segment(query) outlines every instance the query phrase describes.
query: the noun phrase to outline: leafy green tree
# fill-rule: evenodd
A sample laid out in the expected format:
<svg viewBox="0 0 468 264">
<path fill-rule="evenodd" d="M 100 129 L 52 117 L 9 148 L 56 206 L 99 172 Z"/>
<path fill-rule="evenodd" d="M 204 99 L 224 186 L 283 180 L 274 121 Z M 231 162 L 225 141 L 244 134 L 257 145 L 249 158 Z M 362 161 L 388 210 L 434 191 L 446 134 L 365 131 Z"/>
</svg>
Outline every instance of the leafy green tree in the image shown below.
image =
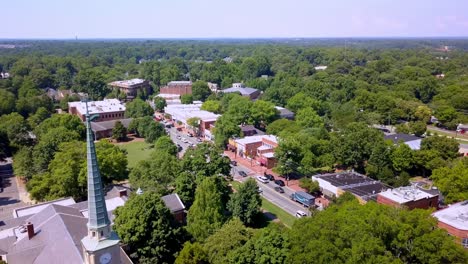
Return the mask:
<svg viewBox="0 0 468 264">
<path fill-rule="evenodd" d="M 305 128 L 322 127 L 324 126 L 324 123 L 322 119 L 315 111 L 312 107 L 307 107 L 298 111 L 298 112 L 296 116 L 296 121 L 298 125 Z"/>
<path fill-rule="evenodd" d="M 144 257 L 152 260 L 152 263 L 173 263 L 174 259 L 174 254 L 180 250 L 183 239 L 183 230 L 177 225 L 170 212 L 162 200 L 157 194 L 150 192 L 146 192 L 141 195 L 132 196 L 123 206 L 117 208 L 114 212 L 115 216 L 114 229 L 116 231 L 123 243 L 127 244 L 133 254 L 129 255 L 136 259 Z"/>
<path fill-rule="evenodd" d="M 276 225 L 272 225 L 260 230 L 242 246 L 228 253 L 228 259 L 227 263 L 288 263 L 287 259 L 288 259 L 290 247 L 289 238 L 283 227 Z"/>
<path fill-rule="evenodd" d="M 194 100 L 192 95 L 188 94 L 184 94 L 186 95 L 182 95 L 181 98 L 181 103 L 184 104 L 192 104 Z"/>
<path fill-rule="evenodd" d="M 54 128 L 64 127 L 65 129 L 76 132 L 79 136 L 80 139 L 84 139 L 86 134 L 85 133 L 86 129 L 83 123 L 79 117 L 75 115 L 54 114 L 49 118 L 48 118 L 41 123 L 34 129 L 34 133 L 40 141 L 43 134 L 44 135 Z"/>
<path fill-rule="evenodd" d="M 226 176 L 230 174 L 231 167 L 229 158 L 220 155 L 223 151 L 211 143 L 205 142 L 198 145 L 197 148 L 187 150 L 183 157 L 181 164 L 182 166 L 182 170 L 190 173 L 199 177 L 203 177 L 215 175 L 222 175 Z"/>
<path fill-rule="evenodd" d="M 250 110 L 251 112 L 250 116 L 253 123 L 258 127 L 260 127 L 265 128 L 265 127 L 276 119 L 277 119 L 279 115 L 278 111 L 273 103 L 261 100 L 256 100 L 252 105 L 251 109 Z"/>
<path fill-rule="evenodd" d="M 414 114 L 417 119 L 425 123 L 428 123 L 430 120 L 432 114 L 432 110 L 427 106 L 423 105 L 421 105 L 417 107 Z"/>
<path fill-rule="evenodd" d="M 175 191 L 184 204 L 187 209 L 189 209 L 193 203 L 195 196 L 196 186 L 197 188 L 196 177 L 192 173 L 186 172 L 182 172 L 178 174 L 175 180 Z"/>
<path fill-rule="evenodd" d="M 172 186 L 180 170 L 177 158 L 173 155 L 163 150 L 156 149 L 151 155 L 149 159 L 141 161 L 133 168 L 129 176 L 130 184 L 136 188 L 140 188 L 144 191 L 151 191 L 166 195 L 170 186 Z"/>
<path fill-rule="evenodd" d="M 153 98 L 153 100 L 156 111 L 163 112 L 165 107 L 167 106 L 167 103 L 165 99 L 161 97 L 157 96 Z"/>
<path fill-rule="evenodd" d="M 175 261 L 175 264 L 208 264 L 208 258 L 207 254 L 205 250 L 201 244 L 197 242 L 194 243 L 186 242 L 183 248 L 179 253 Z"/>
<path fill-rule="evenodd" d="M 317 181 L 314 181 L 308 178 L 308 177 L 304 177 L 299 180 L 299 185 L 300 187 L 305 189 L 308 193 L 314 193 L 320 191 L 320 187 Z"/>
<path fill-rule="evenodd" d="M 286 119 L 279 119 L 274 121 L 268 125 L 266 130 L 267 134 L 277 135 L 278 136 L 283 132 L 289 134 L 294 134 L 300 131 L 301 127 L 297 125 L 295 121 L 293 121 Z"/>
<path fill-rule="evenodd" d="M 444 167 L 433 170 L 431 178 L 435 184 L 440 190 L 444 196 L 446 203 L 450 203 L 467 200 L 468 198 L 468 185 L 466 184 L 468 181 L 468 158 L 463 158 L 463 159 L 454 161 L 449 167 Z"/>
<path fill-rule="evenodd" d="M 177 146 L 174 143 L 169 136 L 160 136 L 156 141 L 154 145 L 154 148 L 159 151 L 165 152 L 175 156 L 178 152 Z"/>
<path fill-rule="evenodd" d="M 454 159 L 454 158 L 458 157 L 459 144 L 456 140 L 452 138 L 448 138 L 444 136 L 430 136 L 432 137 L 427 137 L 422 140 L 421 145 L 421 150 L 435 150 L 439 153 L 440 157 L 446 160 Z"/>
<path fill-rule="evenodd" d="M 201 119 L 198 117 L 192 117 L 188 119 L 187 118 L 187 123 L 193 130 L 196 136 L 197 134 L 197 137 L 199 133 L 200 123 Z"/>
<path fill-rule="evenodd" d="M 393 168 L 397 171 L 402 171 L 410 169 L 413 163 L 413 152 L 409 146 L 403 143 L 400 143 L 393 151 L 390 156 L 391 160 L 392 160 Z"/>
<path fill-rule="evenodd" d="M 117 121 L 115 124 L 113 129 L 112 130 L 112 138 L 117 140 L 118 141 L 122 141 L 126 140 L 127 136 L 127 130 L 123 124 L 122 125 L 121 121 Z"/>
<path fill-rule="evenodd" d="M 430 175 L 431 171 L 435 169 L 443 167 L 447 165 L 447 162 L 443 159 L 438 151 L 433 149 L 429 149 L 431 150 L 420 150 L 413 153 L 413 157 L 414 163 L 415 165 L 423 176 Z"/>
<path fill-rule="evenodd" d="M 131 121 L 129 125 L 128 130 L 133 132 L 134 133 L 139 137 L 144 137 L 146 142 L 151 143 L 155 142 L 157 139 L 165 134 L 164 126 L 160 123 L 154 121 L 151 117 L 147 116 L 145 117 L 139 118 L 135 118 Z"/>
<path fill-rule="evenodd" d="M 245 227 L 241 221 L 237 218 L 234 218 L 224 224 L 220 229 L 210 236 L 208 238 L 204 244 L 204 248 L 205 248 L 208 254 L 210 263 L 217 264 L 227 263 L 227 259 L 229 252 L 237 249 L 244 245 L 252 236 L 252 231 Z"/>
<path fill-rule="evenodd" d="M 309 107 L 318 112 L 321 108 L 320 103 L 321 102 L 309 96 L 302 92 L 299 92 L 288 100 L 288 102 L 286 106 L 287 108 L 295 113 L 304 108 Z"/>
<path fill-rule="evenodd" d="M 131 118 L 137 118 L 141 117 L 152 116 L 154 112 L 154 111 L 149 104 L 144 101 L 140 99 L 137 98 L 133 100 L 133 101 L 126 104 L 125 115 L 126 117 Z"/>
<path fill-rule="evenodd" d="M 220 102 L 218 101 L 212 100 L 208 100 L 204 102 L 201 107 L 201 110 L 203 110 L 211 112 L 218 114 L 221 113 L 222 108 Z"/>
<path fill-rule="evenodd" d="M 213 129 L 215 140 L 216 145 L 221 148 L 226 148 L 226 145 L 229 139 L 230 138 L 234 136 L 240 136 L 241 134 L 241 130 L 238 123 L 227 115 L 222 115 L 216 122 L 216 127 Z"/>
<path fill-rule="evenodd" d="M 36 127 L 45 120 L 50 117 L 50 112 L 44 107 L 39 107 L 35 113 L 34 115 L 30 116 L 27 120 L 29 124 L 30 127 L 34 129 Z"/>
<path fill-rule="evenodd" d="M 249 178 L 245 183 L 240 186 L 237 192 L 233 193 L 227 205 L 228 210 L 231 212 L 234 217 L 238 217 L 244 224 L 252 226 L 260 213 L 260 208 L 262 203 L 260 196 L 258 192 L 258 186 L 255 180 Z"/>
<path fill-rule="evenodd" d="M 102 98 L 107 94 L 109 90 L 107 87 L 103 74 L 96 68 L 91 68 L 89 69 L 80 70 L 74 79 L 74 83 L 77 87 L 79 91 L 87 93 L 91 99 L 96 100 Z"/>
<path fill-rule="evenodd" d="M 7 136 L 10 146 L 16 147 L 25 146 L 31 145 L 31 139 L 29 133 L 29 127 L 26 121 L 22 116 L 15 112 L 11 113 L 12 114 L 4 115 L 0 116 L 0 132 L 3 132 Z"/>
<path fill-rule="evenodd" d="M 386 183 L 387 183 L 392 179 L 394 175 L 389 175 L 388 172 L 392 166 L 391 153 L 392 155 L 394 149 L 393 142 L 390 141 L 383 144 L 376 144 L 373 148 L 369 159 L 366 166 L 366 172 L 371 178 L 378 179 Z M 387 177 L 390 176 L 390 179 Z"/>
<path fill-rule="evenodd" d="M 223 204 L 223 190 L 220 190 L 215 178 L 219 176 L 205 177 L 197 187 L 195 195 L 195 199 L 193 205 L 190 207 L 187 218 L 187 229 L 192 236 L 198 241 L 203 241 L 220 228 L 226 219 L 224 212 L 226 208 L 226 204 Z"/>
<path fill-rule="evenodd" d="M 211 90 L 209 88 L 207 83 L 203 81 L 195 81 L 192 86 L 192 90 L 193 100 L 204 101 L 205 101 L 207 97 L 211 94 Z"/>
<path fill-rule="evenodd" d="M 0 89 L 0 115 L 9 114 L 15 110 L 15 95 L 12 93 L 3 89 Z"/>
<path fill-rule="evenodd" d="M 33 153 L 32 148 L 30 147 L 22 147 L 15 154 L 13 157 L 14 163 L 13 161 L 13 166 L 14 172 L 16 176 L 21 177 L 27 180 L 30 180 L 35 173 L 34 168 L 34 161 L 32 153 Z"/>
<path fill-rule="evenodd" d="M 327 210 L 317 213 L 314 217 L 301 219 L 295 223 L 291 230 L 289 238 L 291 248 L 286 263 L 308 263 L 311 259 L 318 263 L 361 263 L 365 262 L 374 263 L 463 263 L 468 260 L 468 254 L 459 246 L 455 244 L 452 238 L 447 236 L 445 231 L 437 229 L 437 220 L 431 217 L 429 211 L 421 210 L 403 210 L 374 203 L 368 203 L 362 206 L 355 200 L 328 207 Z"/>
</svg>

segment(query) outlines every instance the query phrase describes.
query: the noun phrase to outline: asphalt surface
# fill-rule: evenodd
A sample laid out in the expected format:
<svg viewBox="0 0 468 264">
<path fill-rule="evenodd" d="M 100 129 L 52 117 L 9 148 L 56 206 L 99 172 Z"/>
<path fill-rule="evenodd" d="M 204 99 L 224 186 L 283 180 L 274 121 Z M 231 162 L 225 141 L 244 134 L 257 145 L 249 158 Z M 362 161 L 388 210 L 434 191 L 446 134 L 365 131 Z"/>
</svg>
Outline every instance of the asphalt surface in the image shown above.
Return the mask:
<svg viewBox="0 0 468 264">
<path fill-rule="evenodd" d="M 305 207 L 289 198 L 294 191 L 286 186 L 282 187 L 285 192 L 281 194 L 273 189 L 277 186 L 272 180 L 267 183 L 262 183 L 255 178 L 258 176 L 264 176 L 255 173 L 249 169 L 239 164 L 232 167 L 231 172 L 235 180 L 241 182 L 245 182 L 249 178 L 254 178 L 262 191 L 261 194 L 262 197 L 294 216 L 298 210 L 300 210 L 310 215 L 308 208 Z M 243 171 L 247 173 L 248 177 L 243 177 L 239 175 L 239 171 Z"/>
<path fill-rule="evenodd" d="M 25 205 L 19 198 L 19 193 L 15 176 L 13 175 L 12 162 L 10 158 L 5 162 L 0 162 L 0 179 L 1 177 L 3 182 L 0 188 L 0 221 L 13 218 L 13 210 L 17 208 L 24 207 Z"/>
<path fill-rule="evenodd" d="M 201 143 L 202 142 L 198 142 L 196 137 L 191 137 L 186 133 L 179 131 L 174 127 L 170 127 L 172 128 L 166 128 L 166 130 L 168 134 L 174 143 L 179 145 L 182 147 L 182 151 L 178 153 L 180 154 L 178 155 L 184 156 L 183 155 L 187 149 L 191 146 L 195 146 Z M 187 142 L 184 142 L 184 138 L 185 140 Z"/>
</svg>

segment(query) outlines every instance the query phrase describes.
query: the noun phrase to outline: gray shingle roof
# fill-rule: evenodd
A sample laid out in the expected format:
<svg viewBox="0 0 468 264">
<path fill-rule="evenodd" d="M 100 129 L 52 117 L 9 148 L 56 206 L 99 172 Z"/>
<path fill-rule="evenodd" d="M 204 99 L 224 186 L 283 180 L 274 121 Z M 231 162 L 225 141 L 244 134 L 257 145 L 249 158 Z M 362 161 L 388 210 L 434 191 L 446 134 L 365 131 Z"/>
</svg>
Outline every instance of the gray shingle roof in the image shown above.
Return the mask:
<svg viewBox="0 0 468 264">
<path fill-rule="evenodd" d="M 169 195 L 168 195 L 161 197 L 165 204 L 167 208 L 169 208 L 172 213 L 186 209 L 184 205 L 177 194 L 171 194 Z"/>
<path fill-rule="evenodd" d="M 392 140 L 392 142 L 396 144 L 397 143 L 401 141 L 406 142 L 412 141 L 414 140 L 418 140 L 422 138 L 415 136 L 407 134 L 394 134 L 392 135 L 387 135 L 383 138 L 386 140 Z"/>
<path fill-rule="evenodd" d="M 222 90 L 222 92 L 227 93 L 231 93 L 238 92 L 242 94 L 240 95 L 250 95 L 258 91 L 257 89 L 248 87 L 232 87 L 230 88 L 229 88 Z"/>
<path fill-rule="evenodd" d="M 132 120 L 132 118 L 128 118 L 126 119 L 113 120 L 98 122 L 91 122 L 91 127 L 93 132 L 96 132 L 109 130 L 114 128 L 116 122 L 119 121 L 120 121 L 125 128 L 128 128 L 129 125 Z"/>
</svg>

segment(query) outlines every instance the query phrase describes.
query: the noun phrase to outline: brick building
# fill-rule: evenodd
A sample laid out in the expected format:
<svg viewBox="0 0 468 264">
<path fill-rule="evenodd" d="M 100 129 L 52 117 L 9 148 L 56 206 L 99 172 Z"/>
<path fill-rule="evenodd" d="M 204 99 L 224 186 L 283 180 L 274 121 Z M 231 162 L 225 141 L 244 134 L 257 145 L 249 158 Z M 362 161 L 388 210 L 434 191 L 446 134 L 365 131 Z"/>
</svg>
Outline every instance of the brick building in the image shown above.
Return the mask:
<svg viewBox="0 0 468 264">
<path fill-rule="evenodd" d="M 172 194 L 171 194 L 163 196 L 161 198 L 167 207 L 173 215 L 176 221 L 183 223 L 185 222 L 186 214 L 185 206 L 179 197 L 176 193 Z"/>
<path fill-rule="evenodd" d="M 102 101 L 94 101 L 88 102 L 88 108 L 90 115 L 97 115 L 99 116 L 91 121 L 95 122 L 99 122 L 111 120 L 115 120 L 124 118 L 125 109 L 125 105 L 121 104 L 119 100 L 115 99 L 105 99 Z M 85 102 L 69 102 L 68 105 L 69 108 L 68 111 L 71 114 L 76 115 L 83 121 L 85 121 L 86 107 Z"/>
<path fill-rule="evenodd" d="M 254 136 L 249 136 L 239 139 L 229 139 L 228 149 L 236 153 L 236 155 L 247 159 L 255 159 L 259 164 L 268 168 L 273 168 L 276 164 L 276 158 L 274 157 L 274 153 L 275 149 L 278 145 L 278 141 L 276 136 L 270 135 L 258 135 Z"/>
<path fill-rule="evenodd" d="M 377 195 L 377 203 L 384 204 L 396 207 L 404 207 L 409 209 L 413 209 L 420 208 L 418 209 L 438 208 L 438 200 L 439 196 L 437 195 L 421 189 L 415 186 L 407 186 L 393 189 L 382 192 Z"/>
<path fill-rule="evenodd" d="M 466 249 L 468 249 L 468 200 L 466 201 L 454 204 L 444 209 L 437 211 L 432 214 L 434 217 L 438 219 L 438 227 L 446 230 L 449 235 L 456 237 L 456 240 Z"/>
<path fill-rule="evenodd" d="M 187 94 L 192 94 L 192 82 L 190 81 L 172 81 L 167 84 L 167 85 L 160 88 L 160 94 L 168 94 L 177 95 L 181 96 Z"/>
<path fill-rule="evenodd" d="M 134 97 L 137 95 L 138 91 L 148 94 L 151 92 L 151 87 L 148 81 L 141 79 L 137 79 L 136 77 L 136 79 L 117 81 L 112 82 L 107 85 L 111 86 L 114 89 L 118 89 L 123 93 L 127 95 L 127 97 Z"/>
</svg>

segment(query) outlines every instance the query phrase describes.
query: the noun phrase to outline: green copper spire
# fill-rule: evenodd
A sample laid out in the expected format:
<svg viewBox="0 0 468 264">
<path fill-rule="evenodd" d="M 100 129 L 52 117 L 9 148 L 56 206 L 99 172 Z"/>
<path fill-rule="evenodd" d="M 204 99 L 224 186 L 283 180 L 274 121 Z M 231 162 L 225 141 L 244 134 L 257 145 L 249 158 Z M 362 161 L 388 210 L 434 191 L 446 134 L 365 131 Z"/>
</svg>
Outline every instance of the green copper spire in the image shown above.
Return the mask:
<svg viewBox="0 0 468 264">
<path fill-rule="evenodd" d="M 110 222 L 108 216 L 105 202 L 104 193 L 96 153 L 93 134 L 91 128 L 91 121 L 93 117 L 90 117 L 87 100 L 85 101 L 86 107 L 87 148 L 87 176 L 88 198 L 88 229 L 98 229 L 106 226 L 110 226 Z"/>
</svg>

